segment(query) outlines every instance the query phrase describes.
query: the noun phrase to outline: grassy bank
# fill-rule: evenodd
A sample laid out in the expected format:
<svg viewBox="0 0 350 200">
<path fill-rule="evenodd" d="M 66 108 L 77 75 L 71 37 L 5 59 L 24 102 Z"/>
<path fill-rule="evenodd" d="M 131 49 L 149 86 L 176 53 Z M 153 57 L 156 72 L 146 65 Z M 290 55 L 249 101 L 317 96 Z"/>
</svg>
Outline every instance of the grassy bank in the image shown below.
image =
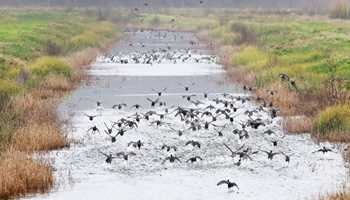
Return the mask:
<svg viewBox="0 0 350 200">
<path fill-rule="evenodd" d="M 350 78 L 350 71 L 349 56 L 347 55 L 350 29 L 350 23 L 345 21 L 289 16 L 234 16 L 222 26 L 207 33 L 212 38 L 232 38 L 219 41 L 220 45 L 235 47 L 235 51 L 227 56 L 229 67 L 236 69 L 234 76 L 245 84 L 254 88 L 257 95 L 272 103 L 281 109 L 280 114 L 287 115 L 303 115 L 315 119 L 313 125 L 309 129 L 320 139 L 326 138 L 335 141 L 350 142 L 350 128 L 340 123 L 332 123 L 331 127 L 327 125 L 328 121 L 336 120 L 335 117 L 340 115 L 345 116 L 349 114 L 349 109 L 341 110 L 336 107 L 342 104 L 345 109 L 349 100 Z"/>
<path fill-rule="evenodd" d="M 342 123 L 333 123 L 336 117 L 349 115 L 349 109 L 340 111 L 339 106 L 347 109 L 350 96 L 350 58 L 347 52 L 350 47 L 350 22 L 345 20 L 338 20 L 321 17 L 300 16 L 291 14 L 280 15 L 274 14 L 261 14 L 223 10 L 212 11 L 210 15 L 204 10 L 196 11 L 175 10 L 166 12 L 175 14 L 150 14 L 138 15 L 137 22 L 142 23 L 144 27 L 153 27 L 165 29 L 184 30 L 195 31 L 198 36 L 214 43 L 224 65 L 235 80 L 252 88 L 257 95 L 265 100 L 266 104 L 271 103 L 280 109 L 279 114 L 286 116 L 285 128 L 287 132 L 296 133 L 312 132 L 316 139 L 325 139 L 340 142 L 350 142 L 350 128 Z M 287 117 L 301 114 L 301 118 Z"/>
<path fill-rule="evenodd" d="M 67 147 L 70 142 L 61 126 L 62 122 L 56 116 L 55 109 L 61 98 L 74 88 L 84 77 L 82 67 L 94 60 L 100 50 L 108 45 L 119 37 L 120 33 L 114 24 L 104 20 L 100 20 L 96 11 L 50 10 L 3 10 L 0 15 L 0 150 L 0 174 L 1 178 L 0 185 L 0 199 L 23 195 L 32 192 L 45 192 L 53 185 L 54 180 L 50 163 L 42 160 L 33 160 L 31 156 L 33 152 L 45 151 Z"/>
</svg>

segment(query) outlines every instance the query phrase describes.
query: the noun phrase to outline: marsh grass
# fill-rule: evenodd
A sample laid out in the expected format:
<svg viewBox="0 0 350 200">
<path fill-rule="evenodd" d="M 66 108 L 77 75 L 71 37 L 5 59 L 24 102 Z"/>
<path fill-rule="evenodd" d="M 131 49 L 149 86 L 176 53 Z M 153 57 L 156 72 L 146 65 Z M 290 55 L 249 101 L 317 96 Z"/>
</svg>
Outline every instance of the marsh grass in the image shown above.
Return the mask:
<svg viewBox="0 0 350 200">
<path fill-rule="evenodd" d="M 29 68 L 30 72 L 34 75 L 40 77 L 38 78 L 42 78 L 52 74 L 58 75 L 62 75 L 68 77 L 70 77 L 72 73 L 72 68 L 62 60 L 56 57 L 42 57 L 37 59 L 29 66 Z"/>
<path fill-rule="evenodd" d="M 346 192 L 343 192 L 346 190 L 338 192 L 337 192 L 333 194 L 327 195 L 326 196 L 326 197 L 319 198 L 322 200 L 350 200 L 350 193 Z"/>
<path fill-rule="evenodd" d="M 329 107 L 324 110 L 318 115 L 314 121 L 313 126 L 313 131 L 315 135 L 322 139 L 328 139 L 332 141 L 345 142 L 350 142 L 350 104 L 345 104 L 343 105 L 338 105 Z"/>
<path fill-rule="evenodd" d="M 79 11 L 48 11 L 44 10 L 38 11 L 25 10 L 13 11 L 5 11 L 10 18 L 2 18 L 0 13 L 0 43 L 6 41 L 6 45 L 0 51 L 0 191 L 0 199 L 4 199 L 21 196 L 34 192 L 47 192 L 52 186 L 54 181 L 50 163 L 37 161 L 32 158 L 32 153 L 64 148 L 70 145 L 72 141 L 68 138 L 63 125 L 56 115 L 56 107 L 62 97 L 77 86 L 85 76 L 82 68 L 94 60 L 102 47 L 107 47 L 106 42 L 113 42 L 121 37 L 114 24 L 104 21 L 97 21 L 93 18 L 88 17 Z M 24 28 L 28 35 L 22 35 Z M 25 73 L 21 75 L 21 69 L 25 69 Z M 16 26 L 9 26 L 9 24 L 16 24 Z"/>
<path fill-rule="evenodd" d="M 44 161 L 37 161 L 33 160 L 29 154 L 16 151 L 12 150 L 8 150 L 0 155 L 0 175 L 1 179 L 0 184 L 0 199 L 7 199 L 16 196 L 22 196 L 28 193 L 33 192 L 39 192 L 43 193 L 49 190 L 53 184 L 54 180 L 52 174 L 52 169 L 49 163 Z"/>
<path fill-rule="evenodd" d="M 294 134 L 301 134 L 310 133 L 312 129 L 312 119 L 308 118 L 310 117 L 302 116 L 292 116 L 288 117 L 284 117 L 282 125 L 285 133 Z"/>
<path fill-rule="evenodd" d="M 16 130 L 13 136 L 12 141 L 12 148 L 22 152 L 46 151 L 51 150 L 59 149 L 70 146 L 68 141 L 67 136 L 63 135 L 62 130 L 61 132 L 61 127 L 56 124 L 58 123 L 47 122 L 45 123 L 37 123 L 39 124 L 33 123 L 29 124 L 26 126 Z"/>
</svg>

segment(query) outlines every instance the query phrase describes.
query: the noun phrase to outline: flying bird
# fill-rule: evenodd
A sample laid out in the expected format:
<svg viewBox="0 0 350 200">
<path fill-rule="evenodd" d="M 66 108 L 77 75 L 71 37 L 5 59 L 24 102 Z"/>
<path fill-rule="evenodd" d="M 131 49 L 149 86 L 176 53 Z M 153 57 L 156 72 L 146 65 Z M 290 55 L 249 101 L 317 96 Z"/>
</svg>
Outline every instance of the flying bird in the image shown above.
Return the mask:
<svg viewBox="0 0 350 200">
<path fill-rule="evenodd" d="M 225 184 L 227 185 L 228 189 L 235 187 L 239 190 L 239 189 L 238 185 L 234 182 L 231 182 L 228 178 L 227 180 L 223 180 L 217 183 L 217 187 L 218 186 Z"/>
</svg>

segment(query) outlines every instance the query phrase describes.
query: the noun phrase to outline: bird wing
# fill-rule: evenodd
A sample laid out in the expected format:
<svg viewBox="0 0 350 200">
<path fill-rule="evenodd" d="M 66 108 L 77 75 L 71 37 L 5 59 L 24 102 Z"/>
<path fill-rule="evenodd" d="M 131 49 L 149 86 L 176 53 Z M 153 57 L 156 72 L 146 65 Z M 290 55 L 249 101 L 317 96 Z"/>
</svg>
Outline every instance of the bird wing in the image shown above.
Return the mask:
<svg viewBox="0 0 350 200">
<path fill-rule="evenodd" d="M 111 136 L 107 130 L 104 130 L 105 133 L 109 136 Z"/>
<path fill-rule="evenodd" d="M 129 142 L 128 144 L 128 148 L 130 145 L 134 145 L 136 143 L 134 142 Z"/>
<path fill-rule="evenodd" d="M 170 157 L 166 157 L 163 161 L 162 163 L 164 163 L 168 160 L 170 160 Z"/>
<path fill-rule="evenodd" d="M 321 152 L 322 150 L 323 149 L 318 149 L 318 150 L 311 152 L 314 153 Z"/>
<path fill-rule="evenodd" d="M 223 180 L 219 182 L 218 181 L 217 186 L 219 186 L 223 184 L 228 184 L 228 181 L 227 180 Z"/>
<path fill-rule="evenodd" d="M 227 144 L 223 143 L 223 144 L 232 154 L 236 154 L 235 153 Z"/>
<path fill-rule="evenodd" d="M 153 100 L 149 98 L 146 99 L 150 102 L 153 102 Z"/>
<path fill-rule="evenodd" d="M 260 150 L 260 151 L 265 153 L 268 154 L 269 154 L 269 152 L 264 150 Z"/>
<path fill-rule="evenodd" d="M 200 156 L 197 156 L 194 158 L 198 159 L 203 160 Z"/>
<path fill-rule="evenodd" d="M 177 157 L 173 158 L 181 163 L 181 160 Z"/>
<path fill-rule="evenodd" d="M 109 155 L 100 151 L 99 150 L 100 153 L 107 157 L 109 157 Z"/>
<path fill-rule="evenodd" d="M 118 152 L 116 155 L 117 157 L 124 156 L 125 156 L 125 152 Z"/>
<path fill-rule="evenodd" d="M 193 146 L 198 146 L 200 149 L 201 144 L 198 142 L 193 142 Z"/>
</svg>

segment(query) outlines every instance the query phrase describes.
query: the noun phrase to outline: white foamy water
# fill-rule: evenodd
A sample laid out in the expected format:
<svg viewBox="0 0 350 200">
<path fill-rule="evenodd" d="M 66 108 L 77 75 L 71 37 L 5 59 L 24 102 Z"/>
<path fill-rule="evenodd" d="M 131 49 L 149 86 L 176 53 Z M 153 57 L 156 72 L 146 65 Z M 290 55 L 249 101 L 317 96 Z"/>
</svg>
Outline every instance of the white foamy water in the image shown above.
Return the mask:
<svg viewBox="0 0 350 200">
<path fill-rule="evenodd" d="M 213 64 L 191 64 L 187 63 L 171 64 L 152 64 L 154 65 L 146 64 L 125 64 L 107 63 L 99 64 L 97 63 L 92 65 L 90 70 L 88 70 L 88 74 L 96 76 L 113 76 L 117 75 L 122 76 L 201 76 L 215 74 L 223 73 L 224 71 L 221 65 Z"/>
<path fill-rule="evenodd" d="M 73 138 L 81 142 L 68 150 L 55 152 L 49 154 L 54 158 L 59 182 L 66 186 L 47 196 L 38 196 L 33 199 L 84 199 L 88 200 L 99 199 L 113 200 L 117 198 L 125 200 L 144 200 L 165 199 L 169 200 L 188 199 L 207 199 L 228 200 L 235 199 L 246 200 L 277 199 L 281 200 L 314 199 L 319 195 L 338 190 L 345 183 L 346 171 L 341 153 L 312 153 L 320 147 L 311 140 L 309 135 L 285 135 L 280 125 L 280 118 L 273 119 L 266 128 L 252 129 L 247 129 L 250 134 L 250 138 L 241 142 L 232 134 L 231 130 L 240 126 L 239 122 L 247 120 L 247 116 L 243 112 L 257 108 L 252 103 L 243 105 L 238 103 L 234 106 L 241 107 L 236 115 L 235 121 L 223 132 L 224 136 L 219 138 L 213 129 L 194 132 L 188 131 L 181 137 L 167 127 L 159 127 L 151 126 L 150 122 L 142 121 L 137 129 L 127 132 L 125 136 L 118 138 L 116 143 L 111 143 L 109 136 L 103 133 L 92 135 L 85 132 L 92 124 L 103 130 L 105 122 L 111 122 L 136 113 L 129 109 L 118 111 L 107 109 L 101 111 L 89 110 L 79 113 L 72 119 L 75 129 L 72 133 Z M 235 149 L 244 143 L 256 150 L 267 150 L 282 151 L 293 156 L 289 164 L 284 161 L 284 157 L 281 155 L 272 160 L 268 160 L 266 154 L 262 153 L 253 156 L 253 160 L 243 161 L 241 166 L 234 166 L 235 161 L 222 143 L 227 143 Z M 99 151 L 115 153 L 121 151 L 131 151 L 138 154 L 127 162 L 120 159 L 114 159 L 111 165 L 104 162 L 105 157 Z M 180 149 L 175 154 L 181 158 L 182 163 L 168 163 L 162 164 L 162 160 L 170 154 L 159 149 L 164 144 L 175 145 Z M 216 183 L 220 180 L 228 178 L 237 183 L 240 189 L 238 193 L 227 190 L 225 186 L 217 187 Z M 169 114 L 164 121 L 179 129 L 183 128 L 183 122 Z M 127 142 L 139 140 L 144 141 L 144 147 L 140 150 L 127 147 Z M 187 140 L 198 140 L 202 145 L 201 149 L 191 148 L 184 145 Z M 189 157 L 199 155 L 205 160 L 193 164 L 185 162 Z M 272 128 L 276 132 L 276 136 L 265 136 L 261 133 L 268 128 Z M 95 114 L 101 114 L 93 122 L 89 122 L 84 113 Z M 67 177 L 68 173 L 76 183 L 73 187 L 67 187 Z M 268 119 L 269 113 L 262 111 L 255 116 L 264 119 Z M 271 143 L 272 139 L 280 140 L 278 147 L 273 147 Z M 227 123 L 221 116 L 216 123 L 218 125 Z M 205 108 L 211 101 L 200 107 Z M 154 111 L 161 112 L 161 108 Z"/>
</svg>

